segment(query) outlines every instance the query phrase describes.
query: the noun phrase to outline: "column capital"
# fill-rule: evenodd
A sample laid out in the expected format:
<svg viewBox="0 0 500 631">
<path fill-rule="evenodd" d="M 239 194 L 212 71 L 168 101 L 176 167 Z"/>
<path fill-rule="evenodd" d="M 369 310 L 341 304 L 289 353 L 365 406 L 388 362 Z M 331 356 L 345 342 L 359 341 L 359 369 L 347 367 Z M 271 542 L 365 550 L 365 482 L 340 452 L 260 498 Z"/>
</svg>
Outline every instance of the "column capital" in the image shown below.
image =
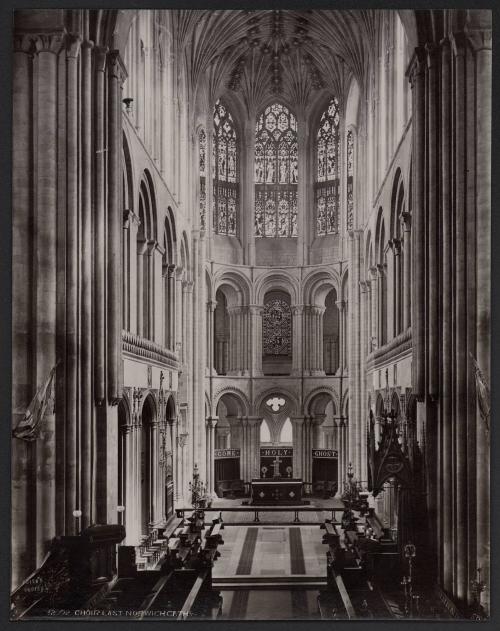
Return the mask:
<svg viewBox="0 0 500 631">
<path fill-rule="evenodd" d="M 146 240 L 141 239 L 137 239 L 137 255 L 142 255 L 146 252 L 147 248 L 147 244 Z"/>
<path fill-rule="evenodd" d="M 395 238 L 390 241 L 394 254 L 394 256 L 398 256 L 400 254 L 401 246 L 401 240 Z"/>
<path fill-rule="evenodd" d="M 242 305 L 232 305 L 234 306 L 229 306 L 228 305 L 227 310 L 230 316 L 235 314 L 237 315 L 241 313 L 242 311 Z"/>
<path fill-rule="evenodd" d="M 211 300 L 209 302 L 208 300 L 206 304 L 207 306 L 207 310 L 213 313 L 215 310 L 217 306 L 217 301 Z"/>
<path fill-rule="evenodd" d="M 131 224 L 131 223 L 138 227 L 141 223 L 139 218 L 132 210 L 126 209 L 123 212 L 123 228 L 128 229 Z"/>
<path fill-rule="evenodd" d="M 367 287 L 367 282 L 364 280 L 360 280 L 359 283 L 359 285 L 361 289 L 361 293 L 366 293 L 368 288 Z"/>
<path fill-rule="evenodd" d="M 369 268 L 369 269 L 372 275 L 372 279 L 376 281 L 376 280 L 378 276 L 378 272 L 377 265 L 374 265 Z"/>
<path fill-rule="evenodd" d="M 327 416 L 325 413 L 315 413 L 311 418 L 311 422 L 317 425 L 319 425 L 323 423 Z"/>
<path fill-rule="evenodd" d="M 290 422 L 291 420 L 292 424 L 299 425 L 303 425 L 305 420 L 305 417 L 303 416 L 294 416 L 290 417 Z"/>
<path fill-rule="evenodd" d="M 257 416 L 248 416 L 244 418 L 246 419 L 244 420 L 248 421 L 248 424 L 252 426 L 255 426 L 259 424 L 263 421 L 263 417 Z"/>
<path fill-rule="evenodd" d="M 13 49 L 14 53 L 19 52 L 28 54 L 32 54 L 34 49 L 33 41 L 33 37 L 31 35 L 24 33 L 15 33 L 13 37 Z"/>
<path fill-rule="evenodd" d="M 184 434 L 180 434 L 177 439 L 178 441 L 179 446 L 182 448 L 187 444 L 187 442 L 189 434 L 187 433 L 182 433 Z"/>
<path fill-rule="evenodd" d="M 452 48 L 454 56 L 461 56 L 465 55 L 465 53 L 467 42 L 467 37 L 463 31 L 459 31 L 452 34 L 451 41 Z"/>
<path fill-rule="evenodd" d="M 32 37 L 37 54 L 46 52 L 58 55 L 64 43 L 65 38 L 62 32 L 57 33 L 37 34 Z"/>
<path fill-rule="evenodd" d="M 467 27 L 467 37 L 469 40 L 475 53 L 484 50 L 492 51 L 492 30 L 487 28 L 485 29 L 476 29 Z"/>
<path fill-rule="evenodd" d="M 433 68 L 436 64 L 439 51 L 439 46 L 434 43 L 428 42 L 425 45 L 425 49 L 427 57 L 427 68 Z"/>
<path fill-rule="evenodd" d="M 194 283 L 193 281 L 189 281 L 185 280 L 183 281 L 182 282 L 182 286 L 185 293 L 192 293 L 193 289 Z"/>
<path fill-rule="evenodd" d="M 415 84 L 417 77 L 424 75 L 426 64 L 426 56 L 425 49 L 421 46 L 416 48 L 414 53 L 410 61 L 406 74 L 412 87 L 412 89 Z"/>
<path fill-rule="evenodd" d="M 169 278 L 173 277 L 176 270 L 176 265 L 172 263 L 169 263 L 165 266 L 167 267 L 167 271 Z"/>
<path fill-rule="evenodd" d="M 213 430 L 216 426 L 218 422 L 218 417 L 212 416 L 214 417 L 207 417 L 206 420 L 206 425 L 208 429 Z"/>
<path fill-rule="evenodd" d="M 336 302 L 336 305 L 339 310 L 339 311 L 343 311 L 345 309 L 346 305 L 346 301 L 342 300 Z"/>
<path fill-rule="evenodd" d="M 304 305 L 294 305 L 291 307 L 291 311 L 293 315 L 298 316 L 303 315 L 304 311 Z"/>
<path fill-rule="evenodd" d="M 69 59 L 74 59 L 78 58 L 80 52 L 81 44 L 81 39 L 78 34 L 68 33 L 65 38 L 66 52 L 66 57 Z"/>
<path fill-rule="evenodd" d="M 94 50 L 95 68 L 97 72 L 104 72 L 106 66 L 107 54 L 109 50 L 107 46 L 94 46 Z"/>
<path fill-rule="evenodd" d="M 403 211 L 400 216 L 401 224 L 403 225 L 404 231 L 408 231 L 411 229 L 411 225 L 412 217 L 411 213 L 407 211 Z"/>
<path fill-rule="evenodd" d="M 321 315 L 325 312 L 326 308 L 323 306 L 315 305 L 311 305 L 311 313 L 314 315 Z"/>
<path fill-rule="evenodd" d="M 109 71 L 109 76 L 119 79 L 121 83 L 127 78 L 128 74 L 122 58 L 118 50 L 112 50 L 107 52 L 107 59 Z"/>
<path fill-rule="evenodd" d="M 251 315 L 255 315 L 259 316 L 263 314 L 264 308 L 262 305 L 248 305 L 248 308 Z"/>
</svg>

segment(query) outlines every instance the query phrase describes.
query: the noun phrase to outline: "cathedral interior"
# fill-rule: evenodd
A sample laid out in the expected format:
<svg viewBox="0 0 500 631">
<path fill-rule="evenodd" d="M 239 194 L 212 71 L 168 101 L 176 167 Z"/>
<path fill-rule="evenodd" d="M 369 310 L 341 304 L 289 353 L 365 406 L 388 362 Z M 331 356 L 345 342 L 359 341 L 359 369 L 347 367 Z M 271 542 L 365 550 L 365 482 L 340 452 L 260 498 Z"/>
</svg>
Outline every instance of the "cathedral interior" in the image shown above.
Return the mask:
<svg viewBox="0 0 500 631">
<path fill-rule="evenodd" d="M 490 614 L 489 448 L 490 288 L 491 12 L 484 10 L 45 10 L 16 10 L 13 29 L 13 283 L 12 616 L 23 619 L 70 611 L 77 616 L 191 617 L 232 619 L 488 618 Z"/>
</svg>

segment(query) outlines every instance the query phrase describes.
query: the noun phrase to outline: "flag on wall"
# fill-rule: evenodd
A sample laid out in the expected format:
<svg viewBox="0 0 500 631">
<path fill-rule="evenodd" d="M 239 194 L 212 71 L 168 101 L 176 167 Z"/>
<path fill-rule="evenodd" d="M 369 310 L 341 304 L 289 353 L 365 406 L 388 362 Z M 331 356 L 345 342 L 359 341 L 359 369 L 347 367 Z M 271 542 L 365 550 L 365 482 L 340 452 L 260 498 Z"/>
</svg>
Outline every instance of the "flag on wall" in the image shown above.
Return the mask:
<svg viewBox="0 0 500 631">
<path fill-rule="evenodd" d="M 479 366 L 476 360 L 470 352 L 470 356 L 474 364 L 475 370 L 475 377 L 477 397 L 481 415 L 485 424 L 487 434 L 489 437 L 490 398 L 490 392 L 489 387 Z"/>
<path fill-rule="evenodd" d="M 57 363 L 52 369 L 44 383 L 40 386 L 21 420 L 13 430 L 13 436 L 26 441 L 31 442 L 37 439 L 39 435 L 40 426 L 46 410 L 48 402 L 51 397 Z"/>
</svg>

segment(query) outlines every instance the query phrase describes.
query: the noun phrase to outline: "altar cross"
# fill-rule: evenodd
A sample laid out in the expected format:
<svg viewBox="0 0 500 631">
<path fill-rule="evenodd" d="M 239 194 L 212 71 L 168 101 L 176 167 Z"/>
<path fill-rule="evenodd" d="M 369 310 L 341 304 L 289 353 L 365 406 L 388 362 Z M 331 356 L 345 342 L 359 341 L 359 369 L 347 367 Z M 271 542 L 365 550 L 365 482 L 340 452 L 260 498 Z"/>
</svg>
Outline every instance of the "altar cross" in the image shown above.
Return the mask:
<svg viewBox="0 0 500 631">
<path fill-rule="evenodd" d="M 273 473 L 273 477 L 280 477 L 279 465 L 283 462 L 282 461 L 277 454 L 272 464 L 274 470 Z"/>
</svg>

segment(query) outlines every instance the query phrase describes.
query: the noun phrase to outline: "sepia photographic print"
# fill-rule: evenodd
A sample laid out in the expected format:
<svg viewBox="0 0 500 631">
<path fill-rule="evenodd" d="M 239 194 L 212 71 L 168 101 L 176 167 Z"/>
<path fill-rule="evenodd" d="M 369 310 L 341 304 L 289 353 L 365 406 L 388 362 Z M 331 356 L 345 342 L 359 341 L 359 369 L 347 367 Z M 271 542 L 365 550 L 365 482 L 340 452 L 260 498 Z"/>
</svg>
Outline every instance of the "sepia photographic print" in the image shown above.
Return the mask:
<svg viewBox="0 0 500 631">
<path fill-rule="evenodd" d="M 16 9 L 12 15 L 12 360 L 10 619 L 26 621 L 145 621 L 369 621 L 486 621 L 490 619 L 490 337 L 492 12 L 487 9 L 336 9 L 333 4 L 316 8 L 84 8 Z"/>
</svg>

